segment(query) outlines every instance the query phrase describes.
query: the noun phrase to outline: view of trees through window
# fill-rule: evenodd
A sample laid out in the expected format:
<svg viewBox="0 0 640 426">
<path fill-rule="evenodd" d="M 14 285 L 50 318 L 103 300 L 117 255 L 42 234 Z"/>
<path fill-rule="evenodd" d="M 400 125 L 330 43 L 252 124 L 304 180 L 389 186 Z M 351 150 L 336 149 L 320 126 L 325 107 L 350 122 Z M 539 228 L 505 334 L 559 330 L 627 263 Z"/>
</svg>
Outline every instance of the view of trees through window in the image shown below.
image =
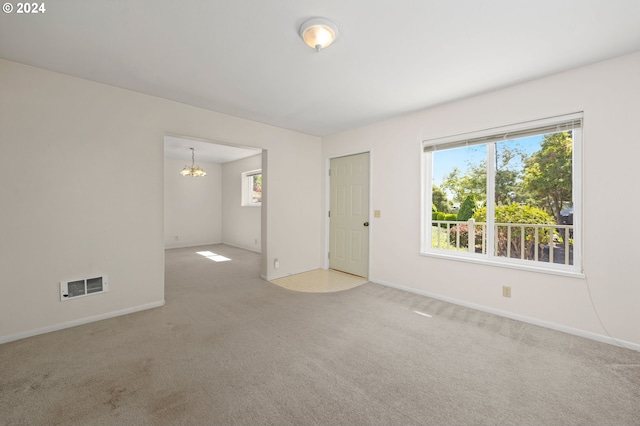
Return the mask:
<svg viewBox="0 0 640 426">
<path fill-rule="evenodd" d="M 251 176 L 252 196 L 252 204 L 261 204 L 262 198 L 262 173 L 256 174 Z"/>
<path fill-rule="evenodd" d="M 446 149 L 438 149 L 431 152 L 432 193 L 432 215 L 431 248 L 488 254 L 488 248 L 493 248 L 491 255 L 494 256 L 569 265 L 573 265 L 573 130 L 568 130 L 513 139 Z M 487 202 L 492 202 L 492 223 L 488 222 Z"/>
<path fill-rule="evenodd" d="M 241 174 L 241 181 L 242 185 L 241 192 L 241 206 L 261 206 L 262 202 L 262 172 L 259 168 L 258 170 L 246 171 Z"/>
</svg>

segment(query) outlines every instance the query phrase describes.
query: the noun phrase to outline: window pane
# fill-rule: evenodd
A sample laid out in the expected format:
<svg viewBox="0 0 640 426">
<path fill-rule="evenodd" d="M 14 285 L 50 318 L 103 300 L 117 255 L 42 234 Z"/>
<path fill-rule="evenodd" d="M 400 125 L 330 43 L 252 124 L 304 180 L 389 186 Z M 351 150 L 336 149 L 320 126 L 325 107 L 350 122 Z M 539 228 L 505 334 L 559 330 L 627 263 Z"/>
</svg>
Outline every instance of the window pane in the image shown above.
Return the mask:
<svg viewBox="0 0 640 426">
<path fill-rule="evenodd" d="M 578 113 L 425 141 L 423 147 L 425 179 L 432 194 L 425 207 L 423 253 L 454 255 L 468 259 L 471 253 L 484 254 L 473 259 L 508 264 L 512 267 L 543 269 L 564 273 L 582 272 L 580 239 L 581 175 L 581 139 L 582 115 Z"/>
<path fill-rule="evenodd" d="M 262 175 L 261 170 L 245 171 L 241 175 L 242 188 L 241 189 L 241 206 L 261 206 L 262 198 Z"/>
<path fill-rule="evenodd" d="M 469 222 L 475 210 L 486 203 L 487 186 L 486 159 L 487 152 L 486 145 L 471 146 L 437 151 L 433 152 L 432 201 L 432 230 L 431 247 L 439 249 L 483 253 L 486 246 L 483 240 L 483 228 L 485 224 Z M 469 243 L 469 234 L 473 235 Z"/>
<path fill-rule="evenodd" d="M 257 204 L 261 203 L 262 191 L 262 174 L 258 174 L 251 177 L 252 193 L 252 203 Z"/>
<path fill-rule="evenodd" d="M 563 219 L 563 214 L 571 210 L 572 202 L 572 150 L 573 144 L 571 132 L 561 132 L 498 142 L 495 145 L 495 256 L 535 261 L 573 265 L 573 239 L 572 220 Z"/>
</svg>

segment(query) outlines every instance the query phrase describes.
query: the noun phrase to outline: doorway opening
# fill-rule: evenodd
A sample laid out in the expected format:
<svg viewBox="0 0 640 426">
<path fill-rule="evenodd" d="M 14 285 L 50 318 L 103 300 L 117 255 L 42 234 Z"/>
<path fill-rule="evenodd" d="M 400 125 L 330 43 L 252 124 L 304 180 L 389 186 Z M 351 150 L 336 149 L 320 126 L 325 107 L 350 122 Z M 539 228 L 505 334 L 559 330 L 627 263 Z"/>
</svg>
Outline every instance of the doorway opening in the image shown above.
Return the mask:
<svg viewBox="0 0 640 426">
<path fill-rule="evenodd" d="M 175 135 L 165 135 L 164 143 L 164 249 L 202 246 L 216 244 L 224 244 L 264 255 L 266 243 L 263 230 L 263 219 L 266 215 L 266 202 L 262 203 L 263 193 L 266 198 L 266 179 L 262 180 L 262 174 L 266 175 L 266 152 L 259 148 L 245 147 Z M 179 173 L 187 165 L 191 165 L 193 161 L 206 172 L 206 176 L 184 176 Z M 244 172 L 252 171 L 252 203 L 247 204 L 242 200 L 246 195 Z"/>
</svg>

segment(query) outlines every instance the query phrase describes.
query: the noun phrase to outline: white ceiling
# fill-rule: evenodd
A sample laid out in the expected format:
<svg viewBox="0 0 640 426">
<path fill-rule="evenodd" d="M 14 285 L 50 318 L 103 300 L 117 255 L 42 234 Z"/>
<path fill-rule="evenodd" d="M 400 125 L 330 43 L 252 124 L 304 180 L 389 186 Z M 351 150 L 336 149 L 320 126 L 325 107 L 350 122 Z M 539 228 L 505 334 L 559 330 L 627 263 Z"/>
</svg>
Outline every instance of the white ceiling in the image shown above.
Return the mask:
<svg viewBox="0 0 640 426">
<path fill-rule="evenodd" d="M 55 0 L 45 2 L 47 12 L 37 15 L 0 14 L 0 57 L 257 121 L 322 136 L 435 105 L 640 50 L 640 1 L 636 0 L 347 0 L 306 1 L 302 0 L 109 0 Z M 340 39 L 320 54 L 305 45 L 297 35 L 301 22 L 318 15 L 334 20 L 340 28 Z"/>
<path fill-rule="evenodd" d="M 244 148 L 179 137 L 173 136 L 165 136 L 164 141 L 164 154 L 165 158 L 183 161 L 190 164 L 192 160 L 190 148 L 194 148 L 195 163 L 212 163 L 221 164 L 253 156 L 262 153 L 259 149 Z"/>
</svg>

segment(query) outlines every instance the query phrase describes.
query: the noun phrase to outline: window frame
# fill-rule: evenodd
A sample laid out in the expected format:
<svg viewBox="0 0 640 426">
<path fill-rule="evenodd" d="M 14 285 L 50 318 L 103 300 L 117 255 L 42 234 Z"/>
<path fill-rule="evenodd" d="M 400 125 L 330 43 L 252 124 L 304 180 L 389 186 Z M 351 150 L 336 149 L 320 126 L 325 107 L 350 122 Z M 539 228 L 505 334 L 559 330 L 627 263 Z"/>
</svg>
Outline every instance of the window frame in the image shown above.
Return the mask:
<svg viewBox="0 0 640 426">
<path fill-rule="evenodd" d="M 582 197 L 582 176 L 583 112 L 524 122 L 472 132 L 421 141 L 421 195 L 421 230 L 420 255 L 492 265 L 502 267 L 578 277 L 584 277 L 583 266 Z M 555 131 L 572 130 L 573 134 L 572 163 L 573 231 L 573 265 L 509 258 L 494 254 L 494 243 L 495 203 L 487 203 L 487 253 L 475 253 L 447 250 L 431 247 L 432 237 L 432 218 L 431 214 L 433 175 L 433 153 L 439 149 L 448 149 L 479 144 L 486 145 L 487 166 L 487 200 L 495 200 L 495 143 L 506 139 L 506 136 L 514 135 L 513 139 L 546 133 L 535 129 L 548 129 L 550 134 L 555 126 Z"/>
<path fill-rule="evenodd" d="M 262 175 L 262 169 L 258 169 L 254 170 L 248 171 L 241 173 L 241 206 L 246 207 L 261 207 L 262 203 L 261 201 L 257 203 L 253 202 L 253 177 L 258 175 Z"/>
</svg>

